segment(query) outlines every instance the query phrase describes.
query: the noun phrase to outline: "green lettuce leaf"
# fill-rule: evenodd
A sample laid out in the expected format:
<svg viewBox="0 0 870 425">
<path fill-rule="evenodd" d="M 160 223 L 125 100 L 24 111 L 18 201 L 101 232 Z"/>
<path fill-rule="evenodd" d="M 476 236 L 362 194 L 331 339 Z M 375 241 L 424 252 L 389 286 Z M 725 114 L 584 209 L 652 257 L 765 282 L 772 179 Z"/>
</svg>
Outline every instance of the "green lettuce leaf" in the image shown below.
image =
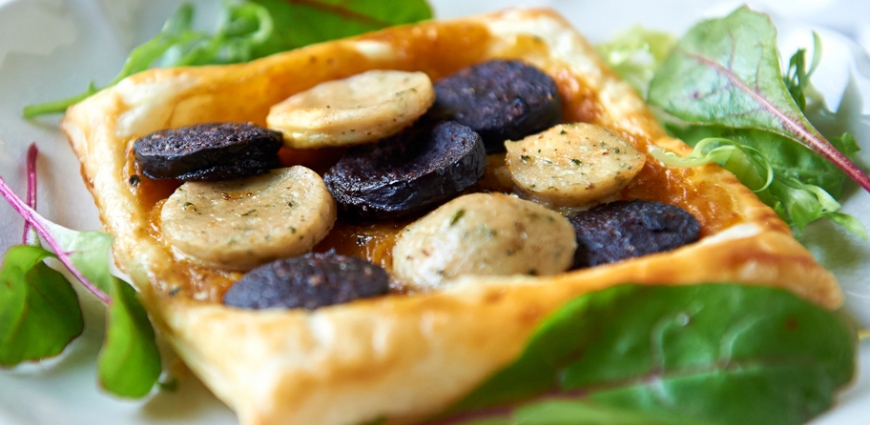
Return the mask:
<svg viewBox="0 0 870 425">
<path fill-rule="evenodd" d="M 460 422 L 464 425 L 714 425 L 709 422 L 695 420 L 674 416 L 664 418 L 645 413 L 640 413 L 627 409 L 616 408 L 571 400 L 548 400 L 525 405 L 516 409 L 510 417 L 489 419 L 475 420 Z"/>
<path fill-rule="evenodd" d="M 276 37 L 286 46 L 283 50 L 360 34 L 396 25 L 413 23 L 432 18 L 432 10 L 428 2 L 421 0 L 388 1 L 378 0 L 253 0 L 266 8 L 276 22 Z"/>
<path fill-rule="evenodd" d="M 787 425 L 803 423 L 832 406 L 835 394 L 855 376 L 856 333 L 845 318 L 781 289 L 729 284 L 707 284 L 675 287 L 624 285 L 584 295 L 570 302 L 542 323 L 519 358 L 480 386 L 435 423 L 552 425 L 561 424 L 748 424 Z"/>
<path fill-rule="evenodd" d="M 75 270 L 102 292 L 102 297 L 108 298 L 106 337 L 98 359 L 98 376 L 100 384 L 108 391 L 118 396 L 135 398 L 147 395 L 158 380 L 161 370 L 160 355 L 156 345 L 154 330 L 143 307 L 136 297 L 135 289 L 110 273 L 110 252 L 113 238 L 106 233 L 90 231 L 80 232 L 68 229 L 46 220 L 44 224 L 54 239 L 70 257 L 72 265 L 71 270 Z"/>
<path fill-rule="evenodd" d="M 667 131 L 694 147 L 698 141 L 712 137 L 727 139 L 743 146 L 748 146 L 760 152 L 770 163 L 777 176 L 788 179 L 793 178 L 805 183 L 821 187 L 837 200 L 841 197 L 843 185 L 849 179 L 840 169 L 803 146 L 793 143 L 776 134 L 764 131 L 728 128 L 720 126 L 690 126 L 682 127 L 670 125 Z M 846 134 L 842 137 L 830 140 L 844 152 L 851 156 L 857 151 L 857 145 L 851 135 Z"/>
<path fill-rule="evenodd" d="M 808 224 L 822 218 L 828 218 L 841 225 L 855 235 L 866 240 L 868 235 L 861 222 L 854 217 L 838 212 L 841 206 L 837 201 L 847 177 L 840 170 L 802 146 L 784 141 L 780 135 L 756 130 L 733 129 L 717 126 L 696 126 L 682 127 L 670 126 L 667 130 L 696 148 L 686 159 L 653 151 L 655 157 L 670 167 L 693 167 L 713 162 L 732 172 L 743 184 L 754 190 L 762 201 L 773 208 L 784 221 L 799 235 Z M 852 135 L 846 134 L 842 137 L 831 140 L 844 152 L 850 155 L 857 151 L 857 145 Z M 761 184 L 762 179 L 768 183 Z"/>
<path fill-rule="evenodd" d="M 25 361 L 36 361 L 52 357 L 61 353 L 68 344 L 83 332 L 83 319 L 77 295 L 63 275 L 47 266 L 43 261 L 54 254 L 36 246 L 20 245 L 10 248 L 5 255 L 0 273 L 0 335 L 0 366 L 9 367 Z"/>
<path fill-rule="evenodd" d="M 711 163 L 716 163 L 728 170 L 747 187 L 754 190 L 761 201 L 771 206 L 782 219 L 794 227 L 795 232 L 799 235 L 808 224 L 821 218 L 829 218 L 862 239 L 867 239 L 867 233 L 860 221 L 855 217 L 838 212 L 840 205 L 824 188 L 803 182 L 797 178 L 789 176 L 791 170 L 775 171 L 776 150 L 769 152 L 756 148 L 752 142 L 767 137 L 779 137 L 773 134 L 761 132 L 749 141 L 739 137 L 741 132 L 725 131 L 735 139 L 708 137 L 694 143 L 695 148 L 690 155 L 683 158 L 657 149 L 650 150 L 651 155 L 669 167 L 689 168 Z M 717 135 L 722 131 L 714 130 L 703 134 Z M 802 158 L 811 158 L 816 156 L 811 155 Z"/>
<path fill-rule="evenodd" d="M 650 30 L 640 26 L 636 26 L 619 34 L 609 41 L 596 46 L 597 52 L 622 78 L 633 86 L 638 93 L 645 97 L 650 82 L 654 76 L 656 71 L 676 43 L 676 38 L 668 33 Z"/>
<path fill-rule="evenodd" d="M 137 398 L 148 394 L 159 378 L 161 371 L 160 355 L 155 342 L 155 334 L 146 312 L 136 296 L 136 292 L 131 286 L 116 278 L 111 278 L 110 292 L 111 302 L 108 307 L 106 339 L 98 357 L 98 377 L 102 386 L 114 394 L 124 397 Z"/>
<path fill-rule="evenodd" d="M 117 278 L 110 274 L 109 261 L 109 255 L 113 239 L 108 233 L 93 231 L 75 231 L 46 220 L 44 224 L 56 242 L 69 255 L 73 268 L 104 294 L 110 294 L 112 287 L 112 281 Z"/>
<path fill-rule="evenodd" d="M 109 87 L 129 76 L 153 66 L 168 67 L 240 63 L 311 44 L 359 34 L 401 24 L 412 23 L 432 18 L 432 10 L 425 0 L 384 1 L 380 0 L 228 0 L 223 2 L 216 29 L 213 33 L 195 30 L 192 25 L 194 12 L 192 4 L 185 3 L 169 18 L 158 35 L 133 50 L 119 73 L 104 87 Z M 26 119 L 46 114 L 61 113 L 68 107 L 100 91 L 92 81 L 84 92 L 68 98 L 25 107 L 23 113 Z"/>
<path fill-rule="evenodd" d="M 820 38 L 817 33 L 813 32 L 814 47 L 813 50 L 813 58 L 809 68 L 806 67 L 806 49 L 799 49 L 790 59 L 788 68 L 783 80 L 789 93 L 802 112 L 806 112 L 807 100 L 807 91 L 811 88 L 810 83 L 810 78 L 813 73 L 820 63 L 822 47 Z"/>
</svg>

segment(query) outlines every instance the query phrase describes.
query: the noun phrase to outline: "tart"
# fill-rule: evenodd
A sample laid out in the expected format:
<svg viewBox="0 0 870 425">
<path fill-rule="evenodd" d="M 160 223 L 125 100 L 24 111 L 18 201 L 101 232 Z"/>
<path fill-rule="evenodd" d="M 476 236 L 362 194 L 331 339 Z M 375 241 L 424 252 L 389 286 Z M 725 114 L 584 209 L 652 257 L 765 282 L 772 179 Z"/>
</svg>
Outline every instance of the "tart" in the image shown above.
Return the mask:
<svg viewBox="0 0 870 425">
<path fill-rule="evenodd" d="M 443 411 L 516 358 L 541 320 L 575 296 L 619 284 L 686 285 L 704 282 L 732 281 L 785 288 L 806 299 L 833 310 L 843 302 L 834 276 L 815 262 L 809 252 L 794 239 L 787 225 L 732 175 L 713 164 L 691 169 L 668 169 L 648 156 L 642 170 L 612 199 L 657 201 L 682 207 L 700 223 L 700 241 L 671 251 L 549 276 L 467 277 L 439 290 L 408 292 L 398 284 L 389 295 L 311 310 L 297 309 L 243 310 L 222 305 L 221 297 L 242 274 L 198 264 L 174 252 L 161 234 L 160 209 L 178 185 L 140 176 L 130 148 L 135 140 L 157 131 L 208 122 L 251 122 L 265 127 L 270 107 L 317 84 L 378 69 L 425 72 L 434 82 L 476 63 L 494 59 L 518 59 L 539 68 L 557 83 L 564 123 L 593 123 L 620 135 L 645 155 L 654 146 L 685 156 L 691 148 L 667 136 L 641 98 L 597 57 L 591 45 L 561 17 L 550 10 L 513 10 L 450 21 L 425 22 L 303 48 L 239 65 L 149 70 L 132 76 L 69 109 L 61 124 L 81 163 L 82 175 L 94 197 L 106 230 L 115 237 L 113 252 L 119 269 L 129 275 L 156 326 L 194 373 L 248 425 L 287 423 L 345 425 L 386 417 L 396 423 L 415 423 Z M 409 221 L 363 225 L 339 221 L 316 249 L 363 257 L 390 270 L 396 235 Z M 320 151 L 283 151 L 285 165 L 303 164 L 320 172 L 340 154 L 328 148 Z M 489 169 L 478 190 L 498 189 L 497 171 Z M 490 169 L 501 166 L 490 159 Z"/>
</svg>

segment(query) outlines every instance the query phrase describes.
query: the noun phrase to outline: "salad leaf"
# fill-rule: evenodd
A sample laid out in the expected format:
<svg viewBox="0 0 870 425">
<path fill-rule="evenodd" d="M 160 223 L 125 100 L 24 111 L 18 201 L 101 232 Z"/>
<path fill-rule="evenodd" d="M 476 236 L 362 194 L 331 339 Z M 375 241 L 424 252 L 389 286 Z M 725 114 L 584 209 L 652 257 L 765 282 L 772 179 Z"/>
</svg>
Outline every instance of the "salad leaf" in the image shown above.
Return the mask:
<svg viewBox="0 0 870 425">
<path fill-rule="evenodd" d="M 160 356 L 156 345 L 154 331 L 143 307 L 137 299 L 133 288 L 111 274 L 108 261 L 113 238 L 106 233 L 89 231 L 83 232 L 74 231 L 47 221 L 46 225 L 52 235 L 65 250 L 72 253 L 71 258 L 73 266 L 109 299 L 106 338 L 98 359 L 98 375 L 101 385 L 115 395 L 134 398 L 147 395 L 156 382 L 161 372 Z"/>
<path fill-rule="evenodd" d="M 665 158 L 668 166 L 690 167 L 715 162 L 727 167 L 746 185 L 753 188 L 760 188 L 760 173 L 772 178 L 771 173 L 789 181 L 793 178 L 810 185 L 821 187 L 835 198 L 839 198 L 846 175 L 835 166 L 804 147 L 774 134 L 752 130 L 743 130 L 721 126 L 705 126 L 668 125 L 668 132 L 694 146 L 698 141 L 714 138 L 736 141 L 747 148 L 729 147 L 716 147 L 713 151 L 680 160 Z M 596 47 L 599 53 L 619 75 L 633 85 L 639 93 L 645 93 L 655 72 L 676 42 L 673 36 L 637 26 Z M 758 195 L 769 205 L 778 209 L 783 219 L 795 226 L 799 233 L 807 223 L 824 216 L 842 215 L 828 210 L 839 208 L 839 204 L 821 202 L 830 198 L 823 193 L 818 197 L 809 191 L 801 196 L 787 197 L 781 202 L 766 189 Z M 807 70 L 804 49 L 800 50 L 791 57 L 789 69 L 783 79 L 790 93 L 803 111 L 806 106 L 806 93 L 810 88 L 810 77 L 821 59 L 821 40 L 815 32 L 812 65 Z M 858 146 L 848 133 L 843 138 L 830 139 L 837 148 L 851 158 Z M 846 221 L 853 224 L 853 233 L 864 234 L 863 228 L 855 218 L 843 215 Z M 756 159 L 760 158 L 764 160 L 751 162 L 739 154 L 751 152 Z M 774 193 L 792 193 L 799 188 L 792 184 L 788 191 L 778 190 Z M 828 205 L 823 213 L 822 204 Z M 811 202 L 815 198 L 820 198 L 819 202 Z M 793 208 L 782 208 L 786 204 Z"/>
<path fill-rule="evenodd" d="M 223 2 L 216 29 L 213 33 L 194 30 L 193 25 L 194 7 L 188 3 L 183 3 L 166 22 L 158 35 L 133 50 L 119 73 L 106 87 L 112 86 L 127 77 L 155 65 L 162 67 L 190 66 L 244 62 L 307 45 L 376 30 L 395 25 L 415 22 L 433 17 L 432 11 L 426 0 L 407 0 L 399 2 L 390 2 L 379 0 L 254 0 L 248 1 L 228 0 Z M 24 118 L 33 118 L 44 114 L 61 113 L 68 107 L 98 92 L 99 88 L 92 81 L 84 92 L 68 98 L 24 107 Z"/>
<path fill-rule="evenodd" d="M 817 33 L 813 32 L 814 47 L 813 50 L 813 59 L 809 69 L 806 68 L 806 49 L 799 49 L 790 59 L 788 69 L 783 79 L 787 89 L 801 111 L 805 112 L 807 104 L 806 92 L 810 89 L 810 77 L 818 66 L 821 59 L 821 40 Z"/>
<path fill-rule="evenodd" d="M 449 411 L 454 414 L 434 423 L 554 425 L 559 424 L 759 424 L 782 425 L 803 423 L 831 406 L 836 391 L 850 381 L 855 373 L 853 361 L 857 347 L 856 333 L 846 319 L 781 289 L 731 284 L 708 284 L 685 286 L 622 285 L 577 297 L 543 322 L 516 361 L 493 376 Z M 507 403 L 522 403 L 516 408 L 507 407 Z"/>
<path fill-rule="evenodd" d="M 136 292 L 131 286 L 114 277 L 111 281 L 110 293 L 112 301 L 108 308 L 108 324 L 106 338 L 98 359 L 98 377 L 103 387 L 120 396 L 135 398 L 147 395 L 158 380 L 161 372 L 160 356 L 155 341 L 155 334 L 145 310 L 136 297 Z"/>
<path fill-rule="evenodd" d="M 432 18 L 433 14 L 430 5 L 424 0 L 385 1 L 378 0 L 253 0 L 268 10 L 276 23 L 276 36 L 287 47 L 281 50 L 300 47 L 311 44 L 360 34 L 396 25 L 412 23 Z"/>
<path fill-rule="evenodd" d="M 668 132 L 684 141 L 691 146 L 695 146 L 701 140 L 713 137 L 727 139 L 743 146 L 748 146 L 760 152 L 769 162 L 776 175 L 786 179 L 797 179 L 805 183 L 821 187 L 837 200 L 841 197 L 843 185 L 849 178 L 834 165 L 802 146 L 791 142 L 779 135 L 764 131 L 728 128 L 720 126 L 682 126 L 668 125 Z M 857 151 L 857 145 L 852 135 L 846 134 L 839 138 L 832 138 L 831 142 L 845 153 L 851 156 Z"/>
<path fill-rule="evenodd" d="M 706 162 L 716 162 L 733 173 L 747 186 L 755 188 L 758 178 L 772 170 L 775 178 L 765 189 L 756 191 L 761 200 L 773 208 L 799 235 L 806 225 L 821 218 L 830 218 L 857 236 L 866 238 L 866 231 L 857 219 L 839 212 L 842 187 L 850 176 L 837 165 L 812 150 L 795 137 L 784 135 L 782 129 L 789 126 L 787 122 L 776 123 L 778 119 L 802 125 L 818 135 L 803 115 L 811 91 L 810 78 L 821 58 L 821 39 L 814 33 L 813 59 L 807 68 L 806 51 L 802 48 L 792 56 L 786 73 L 780 76 L 775 45 L 775 30 L 766 16 L 751 11 L 744 7 L 721 20 L 707 21 L 693 28 L 679 44 L 652 82 L 649 95 L 651 102 L 672 107 L 666 111 L 677 116 L 664 119 L 668 132 L 694 147 L 699 141 L 712 138 L 728 140 L 740 146 L 742 151 L 760 152 L 766 163 L 745 160 L 745 156 L 735 155 L 726 161 L 717 159 Z M 841 137 L 830 139 L 830 143 L 844 158 L 853 158 L 859 147 L 851 135 L 845 134 Z M 688 166 L 698 160 L 678 161 L 672 158 L 667 162 L 671 166 Z M 670 74 L 678 71 L 684 73 L 682 83 Z M 721 37 L 717 45 L 703 46 L 707 41 Z M 757 36 L 761 42 L 753 44 L 747 40 Z"/>
<path fill-rule="evenodd" d="M 708 422 L 691 420 L 675 416 L 663 418 L 644 413 L 639 413 L 628 410 L 568 400 L 546 400 L 541 402 L 520 406 L 507 417 L 491 419 L 475 420 L 464 422 L 456 422 L 466 425 L 712 425 Z"/>
<path fill-rule="evenodd" d="M 870 178 L 859 168 L 820 134 L 805 117 L 783 80 L 776 44 L 776 31 L 768 16 L 752 11 L 744 5 L 725 18 L 705 21 L 692 28 L 680 41 L 659 69 L 650 84 L 648 100 L 670 114 L 687 123 L 725 126 L 730 128 L 751 129 L 769 132 L 806 147 L 834 164 L 865 189 L 870 191 Z"/>
<path fill-rule="evenodd" d="M 597 53 L 625 80 L 633 86 L 638 93 L 645 96 L 650 83 L 656 71 L 675 45 L 677 40 L 674 36 L 668 33 L 650 30 L 638 25 L 617 35 L 611 40 L 596 46 Z"/>
<path fill-rule="evenodd" d="M 90 291 L 108 305 L 108 314 L 106 340 L 101 350 L 98 365 L 99 381 L 108 392 L 124 397 L 139 397 L 147 394 L 157 381 L 162 367 L 151 324 L 132 287 L 111 275 L 109 255 L 112 239 L 109 235 L 99 232 L 76 232 L 51 222 L 37 213 L 14 193 L 4 180 L 0 177 L 0 194 L 25 220 L 51 249 L 58 260 Z M 26 326 L 25 331 L 29 332 L 34 323 L 50 323 L 67 320 L 72 321 L 62 336 L 68 336 L 77 328 L 74 322 L 82 319 L 76 297 L 71 300 L 63 294 L 73 290 L 61 275 L 45 266 L 42 260 L 52 254 L 38 247 L 21 246 L 7 252 L 0 282 L 5 283 L 0 289 L 0 311 Z M 4 320 L 0 328 L 0 335 L 11 335 L 3 340 L 2 353 L 11 353 L 10 358 L 17 361 L 38 359 L 46 352 L 60 352 L 67 343 L 61 344 L 61 336 L 45 334 L 46 344 L 28 347 L 34 341 L 25 334 L 17 337 L 16 322 Z M 49 306 L 40 305 L 40 300 L 29 293 L 37 290 Z M 22 311 L 22 298 L 26 306 L 36 306 Z M 43 293 L 49 289 L 57 292 L 50 295 Z M 30 350 L 39 350 L 34 357 Z M 5 324 L 12 324 L 11 328 L 4 328 Z"/>
<path fill-rule="evenodd" d="M 835 199 L 840 196 L 845 177 L 836 167 L 799 145 L 784 141 L 776 134 L 754 130 L 737 130 L 714 126 L 694 126 L 680 129 L 669 126 L 669 131 L 694 146 L 694 150 L 689 156 L 682 158 L 656 150 L 651 151 L 652 155 L 669 167 L 693 167 L 713 162 L 717 163 L 733 173 L 743 184 L 754 190 L 761 200 L 772 207 L 783 220 L 790 224 L 799 235 L 808 224 L 821 218 L 830 218 L 860 238 L 867 239 L 866 230 L 857 218 L 838 212 L 841 206 Z M 842 138 L 832 139 L 845 152 L 853 154 L 858 146 L 851 135 L 845 134 Z"/>
<path fill-rule="evenodd" d="M 23 361 L 40 360 L 58 355 L 70 342 L 83 332 L 83 319 L 76 294 L 63 275 L 47 266 L 42 260 L 54 256 L 49 252 L 37 246 L 18 245 L 11 247 L 5 255 L 0 273 L 0 353 L 0 365 L 7 367 L 17 365 Z"/>
<path fill-rule="evenodd" d="M 689 168 L 714 163 L 727 167 L 746 186 L 754 191 L 763 200 L 772 199 L 766 191 L 774 181 L 776 177 L 773 168 L 767 158 L 759 151 L 749 146 L 739 144 L 729 139 L 710 137 L 702 140 L 695 144 L 694 150 L 686 157 L 680 157 L 675 154 L 656 148 L 650 149 L 650 154 L 667 166 Z"/>
<path fill-rule="evenodd" d="M 45 226 L 51 236 L 62 249 L 69 254 L 71 266 L 99 291 L 98 297 L 109 303 L 111 298 L 106 295 L 112 292 L 112 283 L 116 278 L 111 274 L 108 261 L 113 239 L 108 233 L 93 231 L 75 231 L 45 220 Z"/>
</svg>

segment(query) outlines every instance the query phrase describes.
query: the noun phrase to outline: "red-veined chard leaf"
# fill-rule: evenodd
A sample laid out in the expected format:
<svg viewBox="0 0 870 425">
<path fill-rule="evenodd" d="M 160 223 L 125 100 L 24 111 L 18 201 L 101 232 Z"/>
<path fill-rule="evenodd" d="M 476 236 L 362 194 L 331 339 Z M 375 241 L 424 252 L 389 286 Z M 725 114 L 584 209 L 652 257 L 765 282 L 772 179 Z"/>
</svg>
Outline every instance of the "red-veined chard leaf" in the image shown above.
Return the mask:
<svg viewBox="0 0 870 425">
<path fill-rule="evenodd" d="M 19 245 L 12 247 L 6 252 L 0 272 L 0 342 L 0 366 L 8 367 L 16 365 L 24 361 L 40 360 L 58 355 L 74 339 L 80 335 L 83 329 L 83 320 L 77 295 L 63 275 L 47 266 L 43 261 L 54 255 L 38 246 Z"/>
<path fill-rule="evenodd" d="M 691 124 L 705 124 L 772 132 L 807 147 L 834 164 L 865 189 L 870 191 L 870 178 L 822 136 L 805 117 L 783 80 L 776 44 L 776 31 L 768 16 L 755 12 L 744 6 L 724 18 L 705 21 L 692 28 L 680 41 L 659 69 L 650 85 L 648 99 L 669 114 Z"/>
<path fill-rule="evenodd" d="M 781 289 L 731 284 L 708 284 L 675 287 L 624 285 L 581 296 L 565 305 L 542 323 L 519 358 L 476 389 L 434 424 L 521 424 L 525 425 L 626 424 L 788 425 L 803 423 L 832 406 L 835 393 L 853 378 L 857 343 L 855 330 L 842 317 Z"/>
<path fill-rule="evenodd" d="M 106 87 L 110 87 L 124 78 L 153 66 L 167 67 L 238 63 L 248 61 L 311 44 L 359 34 L 401 24 L 411 23 L 432 18 L 432 11 L 426 0 L 385 1 L 381 0 L 252 0 L 248 1 L 223 1 L 216 28 L 212 33 L 193 29 L 194 8 L 186 2 L 168 19 L 160 33 L 131 52 L 120 72 Z M 27 119 L 46 114 L 64 112 L 66 108 L 96 93 L 99 89 L 92 82 L 83 93 L 68 98 L 25 107 L 23 113 Z"/>
</svg>

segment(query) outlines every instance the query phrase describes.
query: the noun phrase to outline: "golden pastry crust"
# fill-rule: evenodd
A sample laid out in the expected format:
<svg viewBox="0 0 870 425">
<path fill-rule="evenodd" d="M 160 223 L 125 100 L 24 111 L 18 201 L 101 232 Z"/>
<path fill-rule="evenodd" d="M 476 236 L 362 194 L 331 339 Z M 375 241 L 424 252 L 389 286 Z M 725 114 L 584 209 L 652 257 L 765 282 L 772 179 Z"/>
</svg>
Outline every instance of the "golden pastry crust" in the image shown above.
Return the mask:
<svg viewBox="0 0 870 425">
<path fill-rule="evenodd" d="M 653 199 L 682 206 L 695 215 L 702 225 L 702 240 L 678 250 L 545 278 L 530 277 L 466 279 L 444 291 L 407 295 L 398 294 L 315 310 L 243 311 L 214 302 L 234 275 L 205 272 L 175 260 L 160 238 L 152 212 L 167 195 L 130 186 L 129 141 L 157 130 L 210 121 L 250 121 L 263 125 L 270 107 L 291 95 L 324 81 L 375 69 L 421 70 L 435 80 L 473 63 L 500 57 L 521 58 L 550 74 L 560 87 L 566 122 L 595 122 L 623 135 L 644 153 L 650 143 L 684 155 L 689 147 L 666 136 L 642 100 L 596 57 L 594 49 L 558 15 L 548 10 L 509 10 L 499 13 L 446 22 L 427 22 L 305 48 L 241 65 L 153 70 L 137 74 L 71 108 L 61 124 L 82 164 L 82 172 L 100 210 L 106 229 L 115 236 L 114 254 L 119 267 L 131 277 L 155 323 L 192 370 L 221 399 L 237 412 L 243 424 L 355 424 L 385 416 L 403 424 L 429 416 L 451 405 L 519 354 L 528 336 L 548 313 L 580 294 L 621 283 L 664 284 L 734 281 L 783 287 L 828 308 L 837 308 L 843 300 L 836 282 L 791 235 L 787 226 L 729 173 L 712 164 L 694 169 L 666 169 L 650 159 L 644 169 L 618 197 Z"/>
</svg>

